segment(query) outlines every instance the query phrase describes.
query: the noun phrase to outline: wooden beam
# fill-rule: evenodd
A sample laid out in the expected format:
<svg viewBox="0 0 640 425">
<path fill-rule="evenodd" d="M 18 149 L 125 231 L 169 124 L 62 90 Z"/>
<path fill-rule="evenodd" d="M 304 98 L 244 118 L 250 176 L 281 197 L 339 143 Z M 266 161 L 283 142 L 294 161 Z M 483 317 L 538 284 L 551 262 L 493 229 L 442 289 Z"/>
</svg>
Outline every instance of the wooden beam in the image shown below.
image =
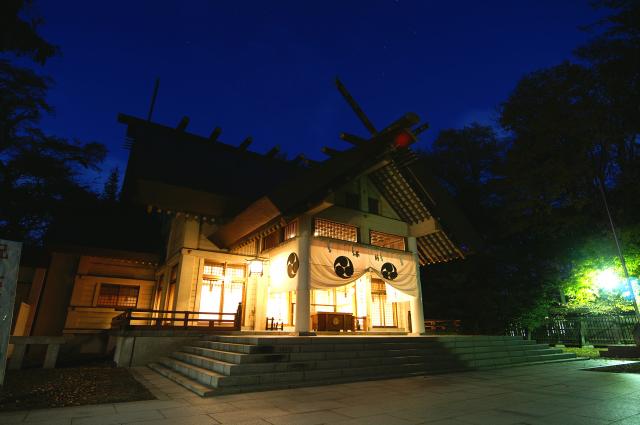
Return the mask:
<svg viewBox="0 0 640 425">
<path fill-rule="evenodd" d="M 215 127 L 211 134 L 210 133 L 209 139 L 213 141 L 217 141 L 217 140 L 220 135 L 222 131 L 220 127 Z"/>
<path fill-rule="evenodd" d="M 414 129 L 412 131 L 415 136 L 417 136 L 429 128 L 429 124 L 425 122 Z"/>
<path fill-rule="evenodd" d="M 185 131 L 189 123 L 189 118 L 188 116 L 184 116 L 177 125 L 176 130 L 181 131 Z"/>
<path fill-rule="evenodd" d="M 336 85 L 339 91 L 357 116 L 371 134 L 373 135 L 377 134 L 377 130 L 369 119 L 348 91 L 342 82 L 336 77 Z"/>
<path fill-rule="evenodd" d="M 252 142 L 253 140 L 251 136 L 250 136 L 246 138 L 238 147 L 239 150 L 243 150 L 243 151 L 247 150 L 247 149 Z"/>
<path fill-rule="evenodd" d="M 343 133 L 340 134 L 340 138 L 345 141 L 353 145 L 358 146 L 363 144 L 367 142 L 367 140 L 358 136 L 343 132 Z"/>
<path fill-rule="evenodd" d="M 342 153 L 340 151 L 326 146 L 321 149 L 323 153 L 331 157 L 334 157 Z"/>
<path fill-rule="evenodd" d="M 275 157 L 276 154 L 280 152 L 280 146 L 277 145 L 275 146 L 265 154 L 266 157 L 271 158 Z"/>
</svg>

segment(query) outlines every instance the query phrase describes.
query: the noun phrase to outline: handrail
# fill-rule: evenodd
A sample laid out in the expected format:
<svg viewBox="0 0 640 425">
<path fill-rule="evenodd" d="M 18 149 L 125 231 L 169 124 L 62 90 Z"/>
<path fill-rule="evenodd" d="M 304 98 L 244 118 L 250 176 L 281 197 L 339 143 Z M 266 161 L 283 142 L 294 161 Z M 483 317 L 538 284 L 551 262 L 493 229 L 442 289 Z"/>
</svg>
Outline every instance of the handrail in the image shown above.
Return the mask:
<svg viewBox="0 0 640 425">
<path fill-rule="evenodd" d="M 113 318 L 111 324 L 111 329 L 136 329 L 181 328 L 199 328 L 206 327 L 212 329 L 240 330 L 242 319 L 242 303 L 239 303 L 235 313 L 174 310 L 134 309 L 128 309 Z M 216 318 L 201 317 L 203 316 L 218 317 Z"/>
<path fill-rule="evenodd" d="M 457 333 L 462 330 L 462 321 L 459 319 L 434 319 L 428 318 L 424 320 L 425 326 L 425 331 L 428 333 L 439 333 L 448 332 Z"/>
</svg>

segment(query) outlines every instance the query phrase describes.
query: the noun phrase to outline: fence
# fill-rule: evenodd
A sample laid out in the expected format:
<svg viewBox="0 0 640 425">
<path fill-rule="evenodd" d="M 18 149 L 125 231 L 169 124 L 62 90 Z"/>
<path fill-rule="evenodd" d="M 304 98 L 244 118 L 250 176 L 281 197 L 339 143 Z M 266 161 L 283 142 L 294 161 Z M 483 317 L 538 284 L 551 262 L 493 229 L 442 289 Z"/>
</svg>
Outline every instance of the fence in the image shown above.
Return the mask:
<svg viewBox="0 0 640 425">
<path fill-rule="evenodd" d="M 425 319 L 425 332 L 428 334 L 457 334 L 462 332 L 462 324 L 461 320 L 455 319 Z"/>
<path fill-rule="evenodd" d="M 633 331 L 634 327 L 640 323 L 636 316 L 592 316 L 568 318 L 547 318 L 542 326 L 532 330 L 531 332 L 516 325 L 510 328 L 507 334 L 533 339 L 541 343 L 575 345 L 579 346 L 588 345 L 634 344 Z"/>
<path fill-rule="evenodd" d="M 240 303 L 235 313 L 203 312 L 163 310 L 139 309 L 128 309 L 121 314 L 113 318 L 111 324 L 111 329 L 129 330 L 132 329 L 149 329 L 172 328 L 197 329 L 208 328 L 211 330 L 240 330 L 242 311 L 242 304 Z"/>
</svg>

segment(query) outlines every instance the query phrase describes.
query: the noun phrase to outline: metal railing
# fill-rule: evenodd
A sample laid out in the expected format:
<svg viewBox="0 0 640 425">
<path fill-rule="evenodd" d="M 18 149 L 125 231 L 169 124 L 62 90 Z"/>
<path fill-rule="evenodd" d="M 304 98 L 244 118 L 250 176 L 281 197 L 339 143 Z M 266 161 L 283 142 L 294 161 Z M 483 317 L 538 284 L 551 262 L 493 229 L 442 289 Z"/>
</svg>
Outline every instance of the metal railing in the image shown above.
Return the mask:
<svg viewBox="0 0 640 425">
<path fill-rule="evenodd" d="M 561 317 L 546 318 L 542 325 L 530 331 L 516 324 L 509 327 L 508 334 L 533 339 L 541 343 L 575 345 L 579 346 L 588 345 L 634 344 L 633 328 L 640 323 L 634 315 L 619 315 L 617 316 L 591 316 L 567 318 Z"/>
<path fill-rule="evenodd" d="M 201 329 L 206 328 L 212 330 L 240 330 L 242 315 L 242 303 L 239 303 L 236 313 L 189 311 L 162 310 L 142 309 L 128 309 L 112 319 L 111 325 L 111 329 L 127 330 L 132 329 L 162 329 L 171 328 L 194 329 Z"/>
</svg>

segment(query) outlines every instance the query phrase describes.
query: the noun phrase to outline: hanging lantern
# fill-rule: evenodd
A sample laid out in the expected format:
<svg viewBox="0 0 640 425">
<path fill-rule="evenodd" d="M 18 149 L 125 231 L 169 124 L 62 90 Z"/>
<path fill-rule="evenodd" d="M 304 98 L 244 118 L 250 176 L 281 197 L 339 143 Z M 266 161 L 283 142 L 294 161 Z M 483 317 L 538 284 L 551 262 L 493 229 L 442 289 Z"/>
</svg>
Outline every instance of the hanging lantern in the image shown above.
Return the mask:
<svg viewBox="0 0 640 425">
<path fill-rule="evenodd" d="M 262 260 L 258 258 L 255 258 L 249 261 L 249 274 L 250 276 L 255 274 L 261 276 L 263 275 L 263 269 L 264 265 Z"/>
</svg>

